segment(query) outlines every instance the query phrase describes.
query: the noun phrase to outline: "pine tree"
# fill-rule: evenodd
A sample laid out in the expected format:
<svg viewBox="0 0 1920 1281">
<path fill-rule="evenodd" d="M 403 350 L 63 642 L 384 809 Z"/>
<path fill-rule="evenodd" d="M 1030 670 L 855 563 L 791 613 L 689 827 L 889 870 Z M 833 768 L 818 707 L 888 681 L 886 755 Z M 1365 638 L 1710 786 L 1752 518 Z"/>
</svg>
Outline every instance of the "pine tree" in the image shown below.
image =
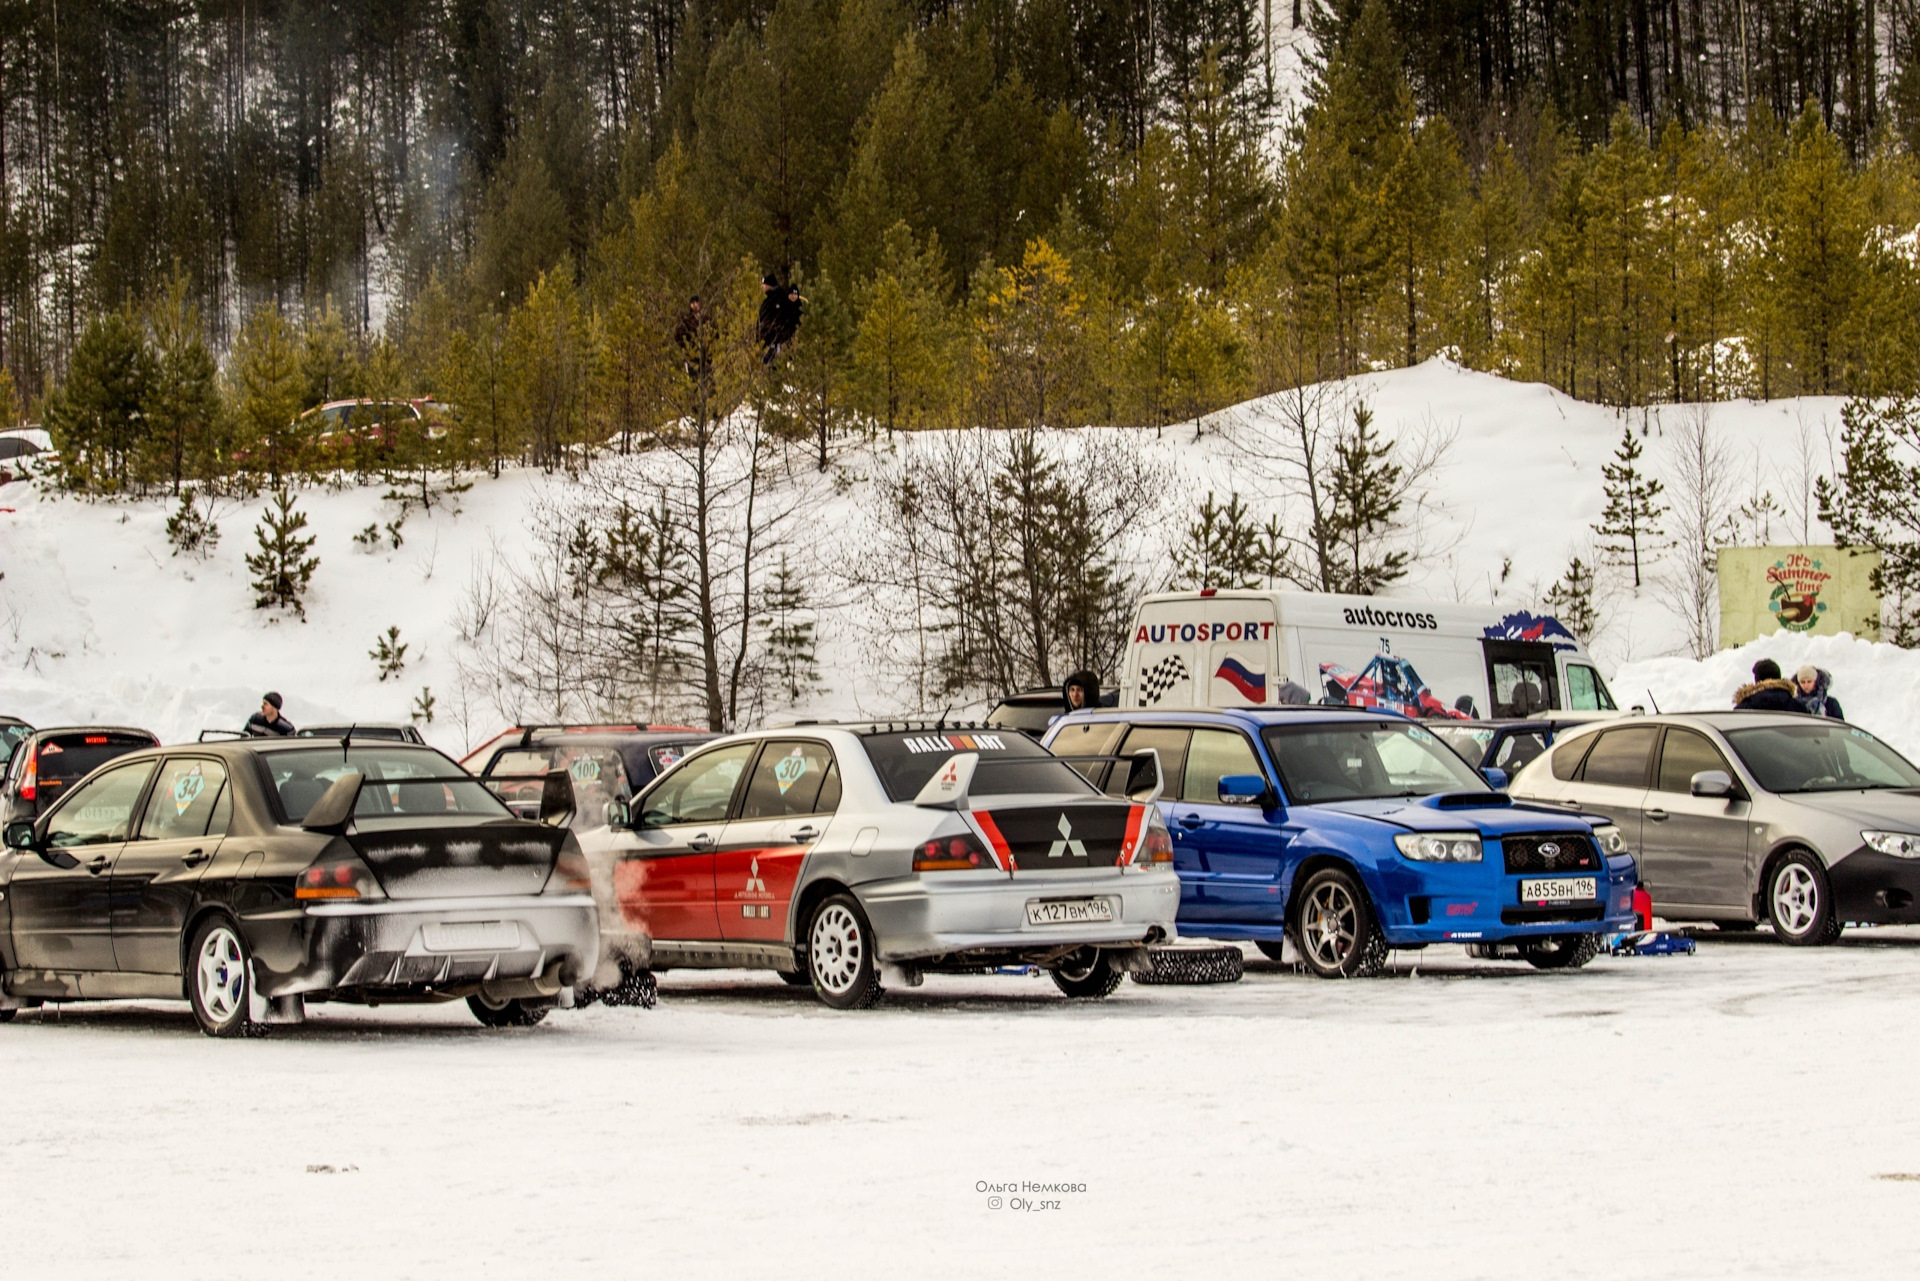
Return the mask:
<svg viewBox="0 0 1920 1281">
<path fill-rule="evenodd" d="M 1331 549 L 1332 581 L 1324 585 L 1325 590 L 1371 595 L 1405 576 L 1411 566 L 1410 552 L 1387 545 L 1399 528 L 1403 469 L 1393 459 L 1393 442 L 1381 439 L 1374 431 L 1371 408 L 1361 403 L 1354 408 L 1352 427 L 1335 442 L 1333 468 L 1327 483 L 1329 502 L 1322 529 L 1315 531 L 1315 542 Z"/>
<path fill-rule="evenodd" d="M 1920 446 L 1920 402 L 1906 396 L 1885 400 L 1862 397 L 1849 400 L 1842 408 L 1841 456 L 1835 477 L 1820 477 L 1815 484 L 1819 518 L 1829 525 L 1840 547 L 1877 548 L 1882 556 L 1872 584 L 1886 603 L 1891 641 L 1907 647 L 1920 641 L 1920 552 L 1920 464 L 1913 461 Z"/>
<path fill-rule="evenodd" d="M 827 471 L 831 436 L 847 418 L 853 319 L 830 274 L 824 272 L 806 286 L 806 323 L 790 347 L 783 362 L 794 401 L 795 412 L 815 443 L 818 470 Z"/>
<path fill-rule="evenodd" d="M 1236 491 L 1223 505 L 1211 491 L 1206 497 L 1195 521 L 1188 526 L 1183 540 L 1174 550 L 1175 576 L 1171 585 L 1175 590 L 1259 588 L 1285 577 L 1286 543 L 1277 518 L 1270 518 L 1264 525 L 1258 522 Z"/>
<path fill-rule="evenodd" d="M 239 429 L 238 446 L 247 453 L 246 469 L 267 474 L 272 489 L 283 490 L 285 476 L 302 464 L 304 451 L 296 418 L 302 408 L 305 381 L 294 333 L 274 306 L 258 308 L 242 327 L 234 345 L 229 372 Z"/>
<path fill-rule="evenodd" d="M 212 519 L 211 499 L 203 512 L 198 495 L 190 487 L 181 494 L 177 510 L 168 518 L 165 528 L 174 556 L 185 554 L 204 558 L 220 541 L 220 529 Z"/>
<path fill-rule="evenodd" d="M 275 491 L 274 505 L 264 511 L 255 531 L 259 552 L 246 556 L 258 609 L 288 609 L 305 622 L 304 599 L 320 560 L 307 555 L 316 541 L 314 535 L 300 536 L 308 523 L 305 513 L 295 510 L 291 491 L 284 486 Z"/>
<path fill-rule="evenodd" d="M 150 479 L 165 478 L 176 495 L 190 476 L 209 483 L 223 470 L 218 456 L 222 419 L 217 367 L 202 335 L 199 315 L 189 300 L 187 278 L 177 270 L 170 278 L 160 302 L 151 310 L 148 320 L 153 360 L 143 408 L 150 427 L 143 470 Z"/>
<path fill-rule="evenodd" d="M 152 371 L 152 362 L 141 331 L 129 313 L 116 310 L 93 318 L 75 348 L 67 379 L 47 405 L 46 422 L 55 448 L 62 454 L 63 483 L 72 488 L 114 493 L 126 493 L 137 479 L 133 468 L 136 453 L 144 443 L 147 425 L 143 408 Z"/>
<path fill-rule="evenodd" d="M 377 637 L 375 649 L 369 651 L 369 656 L 376 664 L 381 682 L 397 678 L 404 671 L 406 664 L 406 654 L 409 644 L 400 640 L 400 630 L 397 625 L 389 627 L 384 635 Z"/>
<path fill-rule="evenodd" d="M 791 572 L 787 556 L 783 553 L 767 587 L 760 626 L 765 629 L 767 660 L 789 706 L 797 705 L 822 685 L 818 664 L 815 627 L 803 588 Z"/>
<path fill-rule="evenodd" d="M 860 408 L 889 431 L 920 427 L 937 418 L 949 395 L 951 374 L 943 299 L 947 288 L 936 239 L 920 250 L 905 222 L 897 222 L 886 232 L 877 273 L 854 293 L 859 316 L 850 350 L 852 387 Z"/>
<path fill-rule="evenodd" d="M 1584 645 L 1590 642 L 1598 626 L 1598 611 L 1595 599 L 1596 581 L 1593 569 L 1578 555 L 1571 559 L 1562 577 L 1544 593 L 1544 606 Z"/>
<path fill-rule="evenodd" d="M 1653 559 L 1666 545 L 1661 523 L 1670 508 L 1661 500 L 1665 488 L 1659 478 L 1648 475 L 1640 466 L 1644 448 L 1628 423 L 1612 461 L 1602 467 L 1606 505 L 1600 522 L 1594 527 L 1601 540 L 1601 548 L 1619 565 L 1631 567 L 1635 590 L 1643 585 L 1643 560 Z"/>
</svg>

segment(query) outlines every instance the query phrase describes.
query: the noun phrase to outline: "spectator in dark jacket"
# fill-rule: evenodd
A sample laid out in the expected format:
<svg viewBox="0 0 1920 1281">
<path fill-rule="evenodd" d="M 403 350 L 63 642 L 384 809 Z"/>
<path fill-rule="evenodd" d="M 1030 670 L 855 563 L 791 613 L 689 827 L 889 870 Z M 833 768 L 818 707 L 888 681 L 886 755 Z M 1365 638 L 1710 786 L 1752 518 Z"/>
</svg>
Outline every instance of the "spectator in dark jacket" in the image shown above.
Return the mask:
<svg viewBox="0 0 1920 1281">
<path fill-rule="evenodd" d="M 1070 675 L 1063 684 L 1062 695 L 1065 711 L 1069 713 L 1099 706 L 1100 688 L 1097 674 L 1089 670 L 1080 670 Z"/>
<path fill-rule="evenodd" d="M 245 734 L 250 737 L 293 736 L 296 727 L 280 713 L 284 703 L 282 697 L 278 692 L 269 692 L 264 695 L 260 710 L 249 718 L 245 726 Z"/>
<path fill-rule="evenodd" d="M 778 278 L 772 273 L 767 273 L 762 280 L 763 297 L 757 315 L 757 334 L 763 348 L 763 361 L 770 364 L 778 350 L 780 338 L 781 315 L 785 296 L 780 292 Z"/>
<path fill-rule="evenodd" d="M 1735 695 L 1735 709 L 1792 712 L 1803 711 L 1795 696 L 1797 692 L 1794 684 L 1783 679 L 1780 666 L 1772 659 L 1761 659 L 1753 665 L 1754 682 L 1740 688 Z"/>
<path fill-rule="evenodd" d="M 777 359 L 784 347 L 793 340 L 800 325 L 805 302 L 797 287 L 790 284 L 783 290 L 776 289 L 767 296 L 773 304 L 771 316 L 763 302 L 761 336 L 765 349 L 764 362 L 770 364 Z"/>
<path fill-rule="evenodd" d="M 1796 700 L 1802 710 L 1813 715 L 1837 719 L 1844 719 L 1840 704 L 1829 694 L 1831 674 L 1808 663 L 1799 668 L 1796 674 Z"/>
</svg>

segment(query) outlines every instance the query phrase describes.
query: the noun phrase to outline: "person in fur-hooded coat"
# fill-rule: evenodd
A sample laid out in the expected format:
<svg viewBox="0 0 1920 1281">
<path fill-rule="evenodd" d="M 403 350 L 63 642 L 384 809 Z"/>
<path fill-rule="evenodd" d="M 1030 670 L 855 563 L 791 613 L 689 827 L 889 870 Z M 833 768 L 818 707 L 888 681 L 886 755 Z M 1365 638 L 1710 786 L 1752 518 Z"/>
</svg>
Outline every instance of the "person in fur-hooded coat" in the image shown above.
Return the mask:
<svg viewBox="0 0 1920 1281">
<path fill-rule="evenodd" d="M 1761 659 L 1753 665 L 1754 682 L 1741 687 L 1735 694 L 1735 709 L 1792 712 L 1800 713 L 1805 710 L 1795 698 L 1798 692 L 1794 683 L 1783 679 L 1780 667 L 1773 659 Z"/>
</svg>

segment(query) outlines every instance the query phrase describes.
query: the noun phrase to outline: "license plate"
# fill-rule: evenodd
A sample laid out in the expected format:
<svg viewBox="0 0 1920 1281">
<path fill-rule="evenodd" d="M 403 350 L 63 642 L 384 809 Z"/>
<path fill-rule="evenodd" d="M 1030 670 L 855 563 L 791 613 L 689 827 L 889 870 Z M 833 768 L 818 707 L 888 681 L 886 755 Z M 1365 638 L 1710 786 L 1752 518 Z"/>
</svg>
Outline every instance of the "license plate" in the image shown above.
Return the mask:
<svg viewBox="0 0 1920 1281">
<path fill-rule="evenodd" d="M 1519 882 L 1519 896 L 1522 903 L 1533 904 L 1560 904 L 1597 898 L 1597 883 L 1595 877 L 1576 877 L 1574 878 L 1524 879 Z"/>
<path fill-rule="evenodd" d="M 1112 902 L 1103 898 L 1040 900 L 1026 903 L 1026 918 L 1028 926 L 1037 926 L 1111 922 L 1113 918 Z"/>
<path fill-rule="evenodd" d="M 520 935 L 517 923 L 504 921 L 484 921 L 480 922 L 445 922 L 425 924 L 422 928 L 422 943 L 427 950 L 439 952 L 458 951 L 489 951 L 512 950 L 519 946 Z"/>
</svg>

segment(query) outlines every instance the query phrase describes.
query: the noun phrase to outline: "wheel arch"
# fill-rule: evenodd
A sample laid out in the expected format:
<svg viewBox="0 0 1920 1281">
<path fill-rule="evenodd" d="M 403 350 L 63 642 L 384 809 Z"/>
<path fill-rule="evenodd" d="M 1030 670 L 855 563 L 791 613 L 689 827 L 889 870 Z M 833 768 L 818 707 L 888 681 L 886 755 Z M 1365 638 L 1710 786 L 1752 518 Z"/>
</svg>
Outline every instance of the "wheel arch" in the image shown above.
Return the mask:
<svg viewBox="0 0 1920 1281">
<path fill-rule="evenodd" d="M 805 947 L 806 924 L 817 905 L 825 899 L 843 893 L 859 900 L 852 887 L 834 877 L 821 877 L 809 883 L 794 898 L 789 930 L 789 937 L 796 954 Z"/>
<path fill-rule="evenodd" d="M 224 917 L 239 927 L 238 917 L 226 904 L 215 901 L 205 901 L 196 906 L 185 921 L 178 944 L 183 997 L 191 974 L 191 962 L 190 953 L 193 939 L 204 923 L 213 917 Z"/>
<path fill-rule="evenodd" d="M 1756 884 L 1752 887 L 1751 904 L 1756 923 L 1771 920 L 1768 899 L 1768 888 L 1772 878 L 1779 865 L 1793 854 L 1806 854 L 1818 863 L 1823 873 L 1830 873 L 1830 864 L 1820 853 L 1804 840 L 1790 838 L 1778 842 L 1762 859 Z"/>
<path fill-rule="evenodd" d="M 1347 854 L 1319 850 L 1304 859 L 1293 869 L 1292 877 L 1286 888 L 1286 900 L 1282 924 L 1288 933 L 1297 935 L 1298 915 L 1301 900 L 1297 890 L 1319 872 L 1331 868 L 1336 868 L 1354 877 L 1366 894 L 1377 921 L 1380 913 L 1379 895 L 1361 866 Z"/>
</svg>

